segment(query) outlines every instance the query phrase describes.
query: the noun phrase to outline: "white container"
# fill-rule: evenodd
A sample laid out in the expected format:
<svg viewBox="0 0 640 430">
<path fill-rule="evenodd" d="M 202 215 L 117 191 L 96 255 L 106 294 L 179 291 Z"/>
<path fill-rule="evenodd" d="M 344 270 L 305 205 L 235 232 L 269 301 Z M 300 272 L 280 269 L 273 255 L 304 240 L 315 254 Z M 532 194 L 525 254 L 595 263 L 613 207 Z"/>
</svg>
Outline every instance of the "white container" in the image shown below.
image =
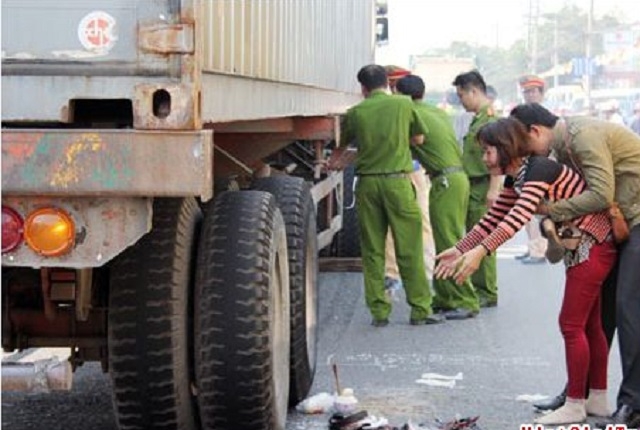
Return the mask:
<svg viewBox="0 0 640 430">
<path fill-rule="evenodd" d="M 340 395 L 335 398 L 334 407 L 335 411 L 344 415 L 349 415 L 354 413 L 357 409 L 358 401 L 354 395 L 353 389 L 349 388 L 345 388 Z"/>
</svg>

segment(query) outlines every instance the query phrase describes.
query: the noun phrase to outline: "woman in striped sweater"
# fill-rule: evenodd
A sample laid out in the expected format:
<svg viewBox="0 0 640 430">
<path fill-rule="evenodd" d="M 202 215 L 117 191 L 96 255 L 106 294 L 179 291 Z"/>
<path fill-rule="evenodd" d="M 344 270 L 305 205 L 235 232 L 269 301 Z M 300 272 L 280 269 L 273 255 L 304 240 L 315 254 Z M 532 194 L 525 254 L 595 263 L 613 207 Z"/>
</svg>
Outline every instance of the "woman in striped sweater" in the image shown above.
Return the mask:
<svg viewBox="0 0 640 430">
<path fill-rule="evenodd" d="M 518 120 L 506 118 L 486 125 L 478 133 L 477 138 L 484 151 L 483 159 L 492 175 L 506 175 L 504 188 L 499 198 L 489 211 L 457 245 L 437 256 L 438 264 L 435 271 L 437 277 L 454 277 L 458 283 L 465 279 L 477 269 L 482 258 L 491 253 L 513 236 L 531 220 L 539 205 L 544 204 L 545 199 L 552 201 L 569 198 L 584 191 L 587 185 L 577 171 L 543 156 L 529 155 L 527 130 Z M 615 263 L 617 255 L 611 234 L 611 227 L 606 212 L 587 215 L 573 220 L 573 224 L 581 234 L 577 249 L 563 252 L 566 269 L 565 291 L 559 318 L 560 329 L 564 338 L 568 380 L 567 401 L 564 406 L 549 414 L 538 418 L 535 423 L 550 425 L 568 424 L 584 422 L 587 414 L 601 416 L 609 415 L 606 397 L 608 350 L 600 315 L 600 294 L 602 284 Z M 584 396 L 587 380 L 590 384 L 588 400 Z"/>
</svg>

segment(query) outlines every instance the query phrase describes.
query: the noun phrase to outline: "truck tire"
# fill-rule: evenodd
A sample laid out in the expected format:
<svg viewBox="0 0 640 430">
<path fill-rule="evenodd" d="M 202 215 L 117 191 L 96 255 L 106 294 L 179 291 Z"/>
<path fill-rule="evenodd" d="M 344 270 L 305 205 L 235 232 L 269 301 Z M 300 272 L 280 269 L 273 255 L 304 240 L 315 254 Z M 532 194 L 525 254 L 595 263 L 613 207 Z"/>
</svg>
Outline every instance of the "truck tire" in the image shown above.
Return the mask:
<svg viewBox="0 0 640 430">
<path fill-rule="evenodd" d="M 227 430 L 283 430 L 286 422 L 289 382 L 290 318 L 287 249 L 285 224 L 272 194 L 258 191 L 229 191 L 221 194 L 212 202 L 206 204 L 196 270 L 195 310 L 194 323 L 196 337 L 195 348 L 196 381 L 201 424 L 204 429 Z"/>
<path fill-rule="evenodd" d="M 355 167 L 351 164 L 343 172 L 344 177 L 343 202 L 344 206 L 343 215 L 343 225 L 341 230 L 337 236 L 337 257 L 343 257 L 356 258 L 361 256 L 359 223 L 356 210 L 354 188 L 356 180 Z"/>
<path fill-rule="evenodd" d="M 201 215 L 196 202 L 193 198 L 179 199 L 158 199 L 154 201 L 152 230 L 137 243 L 115 259 L 110 266 L 110 283 L 108 325 L 109 370 L 113 387 L 114 404 L 119 429 L 196 429 L 194 402 L 190 388 L 193 371 L 192 343 L 190 317 L 191 313 L 190 294 L 193 278 L 194 239 Z"/>
<path fill-rule="evenodd" d="M 310 390 L 315 372 L 316 362 L 317 330 L 318 300 L 317 296 L 318 252 L 316 214 L 309 184 L 302 178 L 285 176 L 257 179 L 252 188 L 273 194 L 282 212 L 286 227 L 289 264 L 291 320 L 291 336 L 289 405 L 294 406 L 306 397 Z"/>
</svg>

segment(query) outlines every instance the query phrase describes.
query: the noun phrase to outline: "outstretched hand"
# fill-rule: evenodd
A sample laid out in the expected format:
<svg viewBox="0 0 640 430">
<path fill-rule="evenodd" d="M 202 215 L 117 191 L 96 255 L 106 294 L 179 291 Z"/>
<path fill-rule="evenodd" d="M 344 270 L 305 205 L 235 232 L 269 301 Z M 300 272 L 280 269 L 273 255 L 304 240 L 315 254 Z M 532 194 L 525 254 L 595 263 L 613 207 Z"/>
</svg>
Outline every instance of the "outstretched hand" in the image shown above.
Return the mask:
<svg viewBox="0 0 640 430">
<path fill-rule="evenodd" d="M 486 249 L 482 246 L 476 246 L 475 248 L 467 252 L 460 257 L 460 260 L 456 266 L 454 277 L 455 282 L 459 285 L 461 284 L 478 269 L 483 259 L 488 253 Z"/>
<path fill-rule="evenodd" d="M 436 260 L 437 264 L 434 270 L 434 276 L 438 279 L 442 279 L 451 277 L 455 272 L 455 268 L 458 263 L 458 261 L 462 254 L 457 248 L 453 247 L 442 252 L 436 256 Z"/>
<path fill-rule="evenodd" d="M 466 278 L 473 274 L 479 267 L 482 260 L 487 254 L 486 248 L 478 245 L 476 248 L 463 254 L 455 247 L 446 250 L 436 256 L 437 265 L 434 271 L 435 279 L 453 278 L 457 284 L 462 284 Z"/>
</svg>

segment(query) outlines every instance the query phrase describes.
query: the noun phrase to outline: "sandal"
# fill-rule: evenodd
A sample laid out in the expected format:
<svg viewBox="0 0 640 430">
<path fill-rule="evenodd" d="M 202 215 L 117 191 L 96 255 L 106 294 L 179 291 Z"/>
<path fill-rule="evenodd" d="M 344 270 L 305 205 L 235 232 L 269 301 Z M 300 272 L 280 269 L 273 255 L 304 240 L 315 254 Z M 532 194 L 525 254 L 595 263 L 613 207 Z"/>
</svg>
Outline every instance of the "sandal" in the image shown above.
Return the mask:
<svg viewBox="0 0 640 430">
<path fill-rule="evenodd" d="M 368 417 L 368 412 L 363 410 L 350 415 L 345 416 L 345 415 L 338 413 L 332 415 L 329 420 L 329 430 L 357 430 L 358 427 L 354 427 L 355 424 Z"/>
</svg>

